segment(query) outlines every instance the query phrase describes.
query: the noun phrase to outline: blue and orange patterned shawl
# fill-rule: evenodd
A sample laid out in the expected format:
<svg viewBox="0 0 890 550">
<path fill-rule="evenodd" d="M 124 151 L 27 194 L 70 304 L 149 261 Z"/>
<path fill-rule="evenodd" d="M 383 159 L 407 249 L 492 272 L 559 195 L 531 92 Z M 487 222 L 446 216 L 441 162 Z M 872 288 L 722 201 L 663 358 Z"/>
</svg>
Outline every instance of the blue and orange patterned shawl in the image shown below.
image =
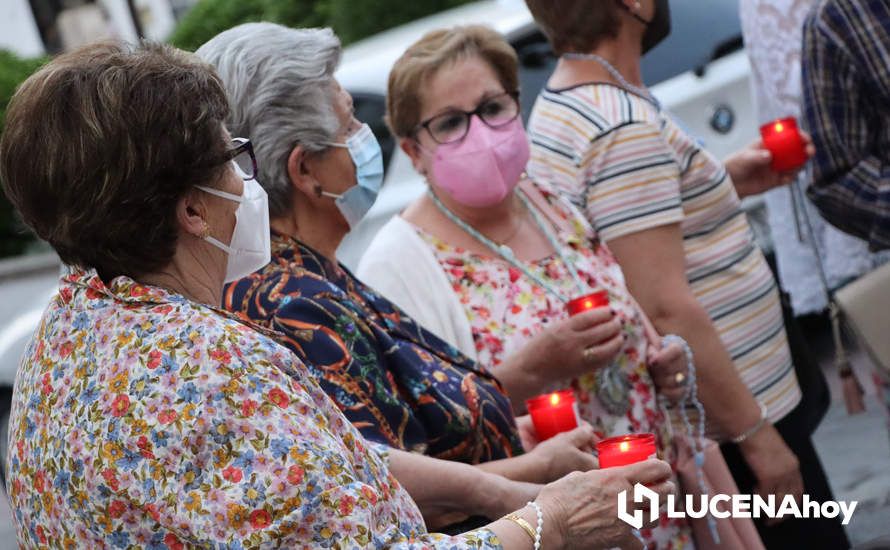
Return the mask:
<svg viewBox="0 0 890 550">
<path fill-rule="evenodd" d="M 477 463 L 506 458 L 522 452 L 510 403 L 499 382 L 487 370 L 421 327 L 397 307 L 355 278 L 344 266 L 337 265 L 293 238 L 272 232 L 272 261 L 263 269 L 226 287 L 223 307 L 279 333 L 279 341 L 299 356 L 348 418 L 367 439 L 393 447 L 450 460 Z"/>
</svg>

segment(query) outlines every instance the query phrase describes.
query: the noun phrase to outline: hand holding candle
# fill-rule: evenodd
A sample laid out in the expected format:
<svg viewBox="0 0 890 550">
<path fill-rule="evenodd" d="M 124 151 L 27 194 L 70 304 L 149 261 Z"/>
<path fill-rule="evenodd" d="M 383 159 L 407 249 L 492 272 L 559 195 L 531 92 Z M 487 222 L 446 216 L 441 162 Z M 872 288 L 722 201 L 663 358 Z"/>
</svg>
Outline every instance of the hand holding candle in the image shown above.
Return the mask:
<svg viewBox="0 0 890 550">
<path fill-rule="evenodd" d="M 526 401 L 526 406 L 531 417 L 538 440 L 544 441 L 560 433 L 570 431 L 578 427 L 578 419 L 573 390 L 564 390 L 535 397 Z"/>
<path fill-rule="evenodd" d="M 599 454 L 600 469 L 628 465 L 644 461 L 651 457 L 656 456 L 657 452 L 654 435 L 650 433 L 633 434 L 615 437 L 598 442 L 596 446 Z"/>
<path fill-rule="evenodd" d="M 806 147 L 806 143 L 798 128 L 796 119 L 791 117 L 776 120 L 764 125 L 760 129 L 764 147 L 772 153 L 772 169 L 776 172 L 784 172 L 798 169 L 806 163 L 809 157 Z"/>
<path fill-rule="evenodd" d="M 608 301 L 608 295 L 604 291 L 593 296 L 586 296 L 576 302 L 569 311 L 579 311 L 575 314 L 563 314 L 555 319 L 549 319 L 543 329 L 533 336 L 515 356 L 521 358 L 515 366 L 520 383 L 510 395 L 518 401 L 528 399 L 544 388 L 568 385 L 570 380 L 583 376 L 609 365 L 620 351 L 625 341 L 621 319 L 608 307 L 603 307 Z"/>
<path fill-rule="evenodd" d="M 793 118 L 773 122 L 762 127 L 763 138 L 751 144 L 728 157 L 724 163 L 733 184 L 740 198 L 757 195 L 769 190 L 792 182 L 808 159 L 815 154 L 815 148 L 809 135 L 805 132 L 798 129 Z"/>
<path fill-rule="evenodd" d="M 609 297 L 607 291 L 600 289 L 588 295 L 574 299 L 567 303 L 567 310 L 570 316 L 576 315 L 582 312 L 591 310 L 596 308 L 609 306 Z"/>
</svg>

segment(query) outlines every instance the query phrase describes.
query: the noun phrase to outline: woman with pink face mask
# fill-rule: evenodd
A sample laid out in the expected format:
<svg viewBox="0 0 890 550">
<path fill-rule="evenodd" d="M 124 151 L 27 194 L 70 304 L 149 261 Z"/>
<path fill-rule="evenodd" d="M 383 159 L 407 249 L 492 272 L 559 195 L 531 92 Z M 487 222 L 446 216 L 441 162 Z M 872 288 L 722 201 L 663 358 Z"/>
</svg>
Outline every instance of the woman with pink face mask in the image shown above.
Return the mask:
<svg viewBox="0 0 890 550">
<path fill-rule="evenodd" d="M 410 47 L 394 66 L 389 78 L 388 123 L 416 168 L 428 181 L 428 191 L 382 229 L 360 263 L 359 277 L 407 311 L 418 322 L 491 370 L 504 386 L 516 410 L 521 410 L 526 398 L 570 385 L 575 391 L 581 417 L 592 424 L 599 437 L 644 432 L 656 433 L 661 454 L 671 459 L 672 448 L 667 419 L 657 397 L 677 398 L 685 393 L 685 360 L 678 346 L 661 347 L 660 338 L 647 328 L 648 322 L 626 288 L 620 268 L 576 208 L 524 176 L 530 149 L 520 116 L 516 53 L 499 34 L 483 26 L 468 26 L 432 32 Z M 688 548 L 692 544 L 687 523 L 671 519 L 642 536 L 659 548 Z M 566 302 L 605 289 L 611 304 L 569 317 Z M 536 439 L 532 429 L 523 443 L 533 445 Z"/>
</svg>

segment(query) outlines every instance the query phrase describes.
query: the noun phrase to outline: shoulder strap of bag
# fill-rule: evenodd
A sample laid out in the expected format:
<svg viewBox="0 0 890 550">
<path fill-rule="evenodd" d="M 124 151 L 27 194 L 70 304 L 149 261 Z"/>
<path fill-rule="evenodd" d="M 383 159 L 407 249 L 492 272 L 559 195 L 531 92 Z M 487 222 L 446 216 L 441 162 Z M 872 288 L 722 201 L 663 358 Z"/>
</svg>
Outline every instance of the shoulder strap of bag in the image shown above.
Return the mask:
<svg viewBox="0 0 890 550">
<path fill-rule="evenodd" d="M 837 302 L 834 295 L 829 286 L 825 268 L 815 238 L 815 233 L 809 213 L 805 205 L 800 205 L 798 195 L 803 194 L 798 185 L 799 177 L 789 184 L 789 189 L 792 199 L 791 203 L 798 229 L 798 238 L 802 243 L 806 242 L 800 227 L 801 217 L 805 223 L 812 250 L 816 263 L 820 282 L 828 303 L 835 353 L 835 364 L 842 382 L 843 395 L 848 415 L 858 414 L 865 411 L 864 398 L 864 390 L 850 364 L 843 341 L 842 311 Z"/>
</svg>

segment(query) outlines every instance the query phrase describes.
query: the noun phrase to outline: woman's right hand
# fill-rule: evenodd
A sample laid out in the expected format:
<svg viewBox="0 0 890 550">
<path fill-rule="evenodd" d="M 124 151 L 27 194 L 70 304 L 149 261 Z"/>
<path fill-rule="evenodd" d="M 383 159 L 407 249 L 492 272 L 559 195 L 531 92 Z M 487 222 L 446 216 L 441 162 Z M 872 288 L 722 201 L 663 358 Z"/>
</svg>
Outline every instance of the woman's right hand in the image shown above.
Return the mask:
<svg viewBox="0 0 890 550">
<path fill-rule="evenodd" d="M 528 374 L 537 378 L 545 384 L 566 381 L 602 368 L 610 364 L 619 352 L 624 342 L 620 321 L 609 308 L 597 308 L 553 323 L 533 338 L 529 342 L 519 353 L 523 355 L 523 364 Z"/>
<path fill-rule="evenodd" d="M 527 344 L 500 364 L 491 366 L 491 371 L 503 384 L 514 405 L 514 412 L 520 414 L 524 412 L 524 400 L 547 391 L 557 384 L 562 385 L 573 379 L 609 365 L 621 349 L 624 342 L 620 322 L 609 308 L 597 308 L 553 323 L 529 340 Z"/>
<path fill-rule="evenodd" d="M 610 548 L 638 548 L 639 544 L 633 534 L 630 525 L 618 518 L 618 494 L 622 491 L 627 491 L 627 510 L 631 513 L 638 508 L 648 513 L 648 503 L 633 503 L 633 486 L 637 483 L 643 484 L 660 495 L 659 502 L 664 503 L 668 494 L 675 494 L 676 486 L 670 481 L 671 467 L 661 460 L 652 459 L 632 465 L 582 473 L 576 472 L 544 487 L 535 502 L 542 508 L 544 515 L 544 535 L 542 539 L 543 546 L 551 548 L 603 549 Z M 644 521 L 648 522 L 649 514 L 644 512 Z M 649 522 L 645 527 L 653 525 Z"/>
</svg>

